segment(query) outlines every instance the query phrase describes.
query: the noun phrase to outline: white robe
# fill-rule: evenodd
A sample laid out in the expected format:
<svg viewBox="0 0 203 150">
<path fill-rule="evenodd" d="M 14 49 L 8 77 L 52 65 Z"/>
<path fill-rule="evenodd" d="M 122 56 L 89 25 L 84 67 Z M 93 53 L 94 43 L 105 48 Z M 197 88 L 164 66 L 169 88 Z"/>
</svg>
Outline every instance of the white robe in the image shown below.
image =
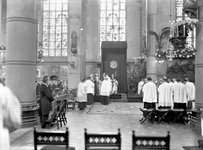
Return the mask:
<svg viewBox="0 0 203 150">
<path fill-rule="evenodd" d="M 87 87 L 85 82 L 81 82 L 78 84 L 77 95 L 77 101 L 80 102 L 87 102 L 87 98 L 86 87 Z"/>
<path fill-rule="evenodd" d="M 186 87 L 183 83 L 179 82 L 175 84 L 174 84 L 173 88 L 174 98 L 174 103 L 187 103 L 187 92 Z"/>
<path fill-rule="evenodd" d="M 94 95 L 94 82 L 92 80 L 88 79 L 87 81 L 86 79 L 86 83 L 87 89 L 86 90 L 87 94 L 90 93 Z"/>
<path fill-rule="evenodd" d="M 138 93 L 140 96 L 144 83 L 144 81 L 140 81 L 138 84 Z"/>
<path fill-rule="evenodd" d="M 113 81 L 112 86 L 112 93 L 117 93 L 118 89 L 118 82 L 115 78 L 114 80 L 113 78 L 112 83 Z"/>
<path fill-rule="evenodd" d="M 112 88 L 111 84 L 110 84 L 108 79 L 104 79 L 101 84 L 101 91 L 100 95 L 103 96 L 110 96 L 110 95 Z"/>
<path fill-rule="evenodd" d="M 188 97 L 188 101 L 193 100 L 195 100 L 195 87 L 194 83 L 188 81 L 186 82 L 186 86 Z"/>
<path fill-rule="evenodd" d="M 0 150 L 10 150 L 10 144 L 9 129 L 7 128 L 11 127 L 18 128 L 21 126 L 21 107 L 20 103 L 16 97 L 8 87 L 4 87 L 1 83 L 0 86 Z"/>
<path fill-rule="evenodd" d="M 157 102 L 157 90 L 156 85 L 151 81 L 149 81 L 145 84 L 144 85 L 142 90 L 143 92 L 143 102 L 153 103 Z"/>
<path fill-rule="evenodd" d="M 167 106 L 173 106 L 172 95 L 172 85 L 171 87 L 170 83 L 165 82 L 161 84 L 158 89 L 159 95 L 159 106 L 164 106 L 162 107 Z"/>
</svg>

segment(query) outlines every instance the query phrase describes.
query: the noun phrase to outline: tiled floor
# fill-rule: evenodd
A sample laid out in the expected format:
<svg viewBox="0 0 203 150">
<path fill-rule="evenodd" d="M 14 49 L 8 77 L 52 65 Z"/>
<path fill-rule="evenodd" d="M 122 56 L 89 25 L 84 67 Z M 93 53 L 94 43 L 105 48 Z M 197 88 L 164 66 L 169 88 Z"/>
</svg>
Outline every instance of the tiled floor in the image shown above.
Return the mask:
<svg viewBox="0 0 203 150">
<path fill-rule="evenodd" d="M 69 144 L 77 149 L 75 150 L 84 150 L 84 128 L 87 128 L 87 132 L 104 133 L 117 133 L 117 129 L 119 128 L 121 129 L 122 143 L 122 150 L 131 150 L 132 144 L 132 130 L 135 130 L 136 135 L 154 135 L 152 136 L 161 135 L 166 135 L 168 130 L 170 131 L 171 139 L 171 150 L 183 150 L 182 146 L 193 146 L 197 145 L 197 140 L 203 138 L 200 134 L 190 128 L 189 124 L 185 125 L 181 124 L 166 124 L 162 123 L 158 124 L 152 124 L 146 121 L 144 124 L 140 124 L 139 121 L 142 117 L 142 115 L 139 111 L 137 114 L 130 114 L 122 113 L 123 110 L 119 108 L 121 111 L 120 115 L 117 110 L 116 113 L 118 114 L 92 113 L 88 113 L 92 106 L 88 106 L 86 109 L 82 111 L 77 109 L 73 110 L 68 110 L 66 114 L 68 121 L 67 125 L 66 125 L 69 129 L 70 137 Z M 34 150 L 33 143 L 33 128 L 26 128 L 24 129 L 20 129 L 15 131 L 11 133 L 11 142 L 12 150 Z M 143 105 L 140 103 L 132 103 L 132 109 Z M 107 107 L 116 107 L 111 104 Z M 56 130 L 56 127 L 55 127 L 50 130 Z M 103 106 L 98 103 L 95 105 L 101 105 L 102 108 Z M 121 104 L 123 107 L 124 103 Z M 64 127 L 61 128 L 64 130 Z"/>
</svg>

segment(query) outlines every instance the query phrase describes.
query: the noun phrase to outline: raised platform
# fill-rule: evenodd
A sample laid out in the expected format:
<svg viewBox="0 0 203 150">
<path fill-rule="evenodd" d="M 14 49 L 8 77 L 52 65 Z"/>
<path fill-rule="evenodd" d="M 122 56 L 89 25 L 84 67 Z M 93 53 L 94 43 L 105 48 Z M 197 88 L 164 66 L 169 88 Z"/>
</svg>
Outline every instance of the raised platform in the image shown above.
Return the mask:
<svg viewBox="0 0 203 150">
<path fill-rule="evenodd" d="M 138 95 L 132 96 L 127 96 L 127 94 L 123 93 L 116 93 L 118 94 L 114 94 L 110 95 L 110 101 L 113 102 L 144 102 L 142 101 L 143 97 Z M 94 96 L 94 102 L 100 102 L 101 97 L 99 96 Z"/>
<path fill-rule="evenodd" d="M 130 102 L 143 102 L 143 97 L 138 95 L 134 95 L 136 96 L 128 96 L 127 98 L 129 103 Z"/>
<path fill-rule="evenodd" d="M 128 102 L 127 98 L 127 94 L 123 93 L 116 93 L 118 94 L 114 94 L 110 95 L 110 101 L 113 102 Z"/>
</svg>

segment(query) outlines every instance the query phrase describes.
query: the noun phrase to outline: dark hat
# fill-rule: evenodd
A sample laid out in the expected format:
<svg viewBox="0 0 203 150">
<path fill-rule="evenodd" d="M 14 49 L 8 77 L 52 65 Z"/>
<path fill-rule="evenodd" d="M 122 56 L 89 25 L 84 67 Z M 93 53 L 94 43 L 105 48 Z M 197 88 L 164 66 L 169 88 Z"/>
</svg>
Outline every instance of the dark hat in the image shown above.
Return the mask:
<svg viewBox="0 0 203 150">
<path fill-rule="evenodd" d="M 152 78 L 150 77 L 147 78 L 148 81 L 152 81 Z"/>
<path fill-rule="evenodd" d="M 50 80 L 58 80 L 58 76 L 54 75 L 52 75 L 51 77 L 50 75 Z"/>
</svg>

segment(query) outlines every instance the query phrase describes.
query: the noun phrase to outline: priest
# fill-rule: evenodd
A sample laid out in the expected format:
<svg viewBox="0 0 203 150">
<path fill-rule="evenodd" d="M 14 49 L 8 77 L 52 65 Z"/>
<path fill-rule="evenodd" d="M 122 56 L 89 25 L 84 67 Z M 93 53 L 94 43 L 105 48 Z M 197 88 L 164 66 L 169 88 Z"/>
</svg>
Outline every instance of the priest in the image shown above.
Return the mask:
<svg viewBox="0 0 203 150">
<path fill-rule="evenodd" d="M 142 90 L 143 94 L 143 96 L 144 108 L 148 109 L 153 108 L 155 109 L 156 108 L 157 98 L 157 91 L 155 83 L 152 82 L 152 78 L 150 77 L 148 77 L 147 80 L 148 82 L 145 84 L 144 85 Z"/>
<path fill-rule="evenodd" d="M 163 82 L 158 88 L 159 97 L 159 101 L 158 103 L 159 109 L 164 108 L 162 109 L 168 108 L 168 109 L 172 107 L 173 107 L 172 94 L 172 86 L 167 82 L 167 78 L 163 78 Z"/>
<path fill-rule="evenodd" d="M 110 83 L 109 78 L 107 75 L 104 75 L 104 79 L 101 84 L 101 94 L 100 92 L 101 98 L 101 103 L 104 105 L 108 105 L 109 103 L 109 97 L 111 93 L 112 87 Z"/>
<path fill-rule="evenodd" d="M 93 98 L 94 94 L 94 85 L 95 87 L 94 83 L 94 79 L 93 76 L 94 78 L 93 74 L 90 74 L 90 76 L 86 81 L 86 85 L 87 99 L 87 105 L 92 105 L 94 101 L 94 96 Z"/>
<path fill-rule="evenodd" d="M 187 100 L 187 90 L 185 85 L 180 81 L 183 81 L 179 78 L 178 80 L 177 78 L 177 82 L 178 83 L 174 84 L 173 88 L 174 98 L 174 109 L 182 109 L 186 110 Z"/>
<path fill-rule="evenodd" d="M 192 103 L 194 102 L 195 98 L 195 87 L 194 83 L 189 81 L 189 78 L 185 78 L 185 83 L 188 95 L 187 97 L 188 103 L 188 104 L 187 108 L 190 110 L 193 108 Z"/>
</svg>

